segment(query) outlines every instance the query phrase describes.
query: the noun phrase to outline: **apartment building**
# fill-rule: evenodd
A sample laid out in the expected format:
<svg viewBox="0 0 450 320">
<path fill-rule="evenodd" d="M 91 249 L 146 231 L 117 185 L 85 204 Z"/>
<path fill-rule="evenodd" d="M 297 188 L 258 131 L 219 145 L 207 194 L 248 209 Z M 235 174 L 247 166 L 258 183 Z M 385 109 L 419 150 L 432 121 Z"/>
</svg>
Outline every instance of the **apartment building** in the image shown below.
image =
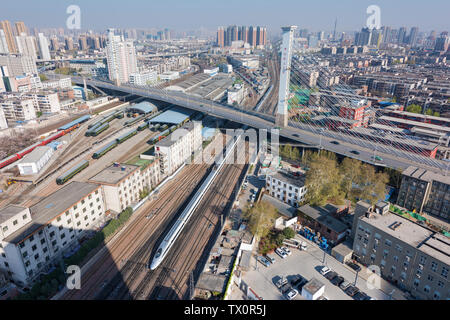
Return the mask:
<svg viewBox="0 0 450 320">
<path fill-rule="evenodd" d="M 299 203 L 303 202 L 307 191 L 305 184 L 305 175 L 297 176 L 297 177 L 282 171 L 268 171 L 266 178 L 266 188 L 270 195 L 292 206 L 297 207 L 299 206 Z"/>
<path fill-rule="evenodd" d="M 194 152 L 202 147 L 202 135 L 201 128 L 202 130 L 201 122 L 197 122 L 193 121 L 185 124 L 181 127 L 173 132 L 164 139 L 155 144 L 155 152 L 160 160 L 160 171 L 162 176 L 166 176 L 171 174 L 175 171 L 186 161 L 192 156 Z"/>
<path fill-rule="evenodd" d="M 3 110 L 5 117 L 8 122 L 15 121 L 27 121 L 35 119 L 36 117 L 35 101 L 33 98 L 23 97 L 17 97 L 9 95 L 4 95 L 0 97 L 0 106 Z"/>
<path fill-rule="evenodd" d="M 402 181 L 397 201 L 397 205 L 405 208 L 411 211 L 415 210 L 415 211 L 420 213 L 424 212 L 450 223 L 450 178 L 430 171 L 414 167 L 408 167 L 402 174 Z"/>
<path fill-rule="evenodd" d="M 44 89 L 56 89 L 61 88 L 59 89 L 71 88 L 72 86 L 71 78 L 69 77 L 65 78 L 61 78 L 56 80 L 51 80 L 42 82 L 42 85 Z"/>
<path fill-rule="evenodd" d="M 78 240 L 85 235 L 87 231 L 92 231 L 105 222 L 105 211 L 104 198 L 99 185 L 74 181 L 29 208 L 10 206 L 0 210 L 0 241 L 2 253 L 0 268 L 7 273 L 17 285 L 29 285 L 38 277 L 40 273 L 48 271 L 51 267 L 57 265 L 62 255 L 78 244 Z"/>
<path fill-rule="evenodd" d="M 143 86 L 156 84 L 158 80 L 157 73 L 156 71 L 145 71 L 147 72 L 135 73 L 130 74 L 129 79 L 130 84 L 138 85 L 139 86 Z"/>
<path fill-rule="evenodd" d="M 400 216 L 389 212 L 389 210 L 379 210 L 375 205 L 375 212 L 369 209 L 366 214 L 355 221 L 357 225 L 353 247 L 355 259 L 367 266 L 372 265 L 379 267 L 382 277 L 395 284 L 401 289 L 410 292 L 412 296 L 421 299 L 432 299 L 441 300 L 450 299 L 450 284 L 449 280 L 450 260 L 450 239 L 443 235 Z"/>
<path fill-rule="evenodd" d="M 20 54 L 0 54 L 0 66 L 7 66 L 9 71 L 9 76 L 19 76 L 25 74 L 38 74 L 36 64 L 32 57 Z"/>
<path fill-rule="evenodd" d="M 106 209 L 114 212 L 115 213 L 119 213 L 132 204 L 140 201 L 140 194 L 146 187 L 149 191 L 159 183 L 160 179 L 158 158 L 155 160 L 142 170 L 139 166 L 123 164 L 114 164 L 101 171 L 89 180 L 92 183 L 100 184 L 101 185 L 106 204 Z"/>
<path fill-rule="evenodd" d="M 61 110 L 61 105 L 60 105 L 58 93 L 55 92 L 43 91 L 28 93 L 24 96 L 33 98 L 35 106 L 35 110 L 39 111 L 43 113 L 59 113 Z"/>
</svg>

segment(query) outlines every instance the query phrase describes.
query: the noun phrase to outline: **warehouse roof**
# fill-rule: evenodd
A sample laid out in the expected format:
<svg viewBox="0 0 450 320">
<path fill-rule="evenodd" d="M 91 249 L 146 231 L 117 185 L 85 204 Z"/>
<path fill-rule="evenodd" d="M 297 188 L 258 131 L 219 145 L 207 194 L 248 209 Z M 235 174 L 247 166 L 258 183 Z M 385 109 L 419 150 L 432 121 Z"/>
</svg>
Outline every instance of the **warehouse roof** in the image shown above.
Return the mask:
<svg viewBox="0 0 450 320">
<path fill-rule="evenodd" d="M 177 106 L 173 106 L 170 110 L 166 111 L 159 115 L 149 121 L 149 123 L 160 123 L 175 124 L 177 125 L 181 123 L 187 119 L 196 112 L 194 111 Z"/>
<path fill-rule="evenodd" d="M 129 107 L 128 110 L 135 112 L 147 114 L 157 110 L 157 107 L 153 104 L 149 102 L 145 101 Z"/>
<path fill-rule="evenodd" d="M 44 227 L 57 217 L 72 207 L 100 187 L 100 186 L 96 184 L 73 181 L 67 185 L 42 200 L 30 208 L 32 220 L 33 221 L 12 234 L 5 239 L 6 242 L 15 243 L 21 242 L 43 227 Z"/>
<path fill-rule="evenodd" d="M 52 150 L 52 148 L 48 146 L 38 146 L 31 152 L 23 157 L 19 164 L 28 163 L 33 163 L 37 162 L 50 150 Z"/>
</svg>

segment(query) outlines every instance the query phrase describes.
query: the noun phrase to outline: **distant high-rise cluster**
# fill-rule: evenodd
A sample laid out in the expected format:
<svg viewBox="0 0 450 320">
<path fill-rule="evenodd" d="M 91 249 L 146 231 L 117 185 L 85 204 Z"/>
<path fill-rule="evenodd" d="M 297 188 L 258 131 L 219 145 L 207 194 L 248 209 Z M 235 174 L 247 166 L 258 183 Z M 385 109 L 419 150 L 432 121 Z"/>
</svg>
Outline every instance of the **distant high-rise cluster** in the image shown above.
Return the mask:
<svg viewBox="0 0 450 320">
<path fill-rule="evenodd" d="M 370 29 L 366 27 L 362 28 L 361 32 L 357 32 L 355 35 L 355 39 L 354 44 L 358 46 L 370 45 L 378 47 L 381 43 L 395 43 L 401 45 L 417 46 L 418 40 L 419 31 L 418 27 L 412 27 L 408 35 L 406 27 L 402 27 L 397 30 L 393 29 L 387 26 L 383 26 L 382 28 L 378 29 Z"/>
<path fill-rule="evenodd" d="M 263 46 L 267 44 L 267 32 L 266 27 L 256 26 L 258 27 L 252 26 L 249 27 L 245 26 L 235 26 L 228 26 L 225 30 L 225 27 L 219 27 L 217 33 L 217 46 L 222 47 L 227 47 L 231 46 L 233 41 L 242 41 L 249 44 L 254 47 L 262 45 Z"/>
</svg>

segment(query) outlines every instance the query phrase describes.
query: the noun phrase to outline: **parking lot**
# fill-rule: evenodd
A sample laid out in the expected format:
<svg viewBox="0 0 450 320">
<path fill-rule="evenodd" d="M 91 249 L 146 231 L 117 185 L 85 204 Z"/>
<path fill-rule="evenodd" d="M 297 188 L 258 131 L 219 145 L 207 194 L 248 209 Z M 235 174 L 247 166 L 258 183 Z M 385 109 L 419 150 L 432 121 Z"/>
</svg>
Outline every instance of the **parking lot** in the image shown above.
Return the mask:
<svg viewBox="0 0 450 320">
<path fill-rule="evenodd" d="M 300 275 L 308 280 L 315 278 L 325 285 L 325 291 L 323 295 L 330 300 L 354 300 L 341 289 L 333 284 L 322 275 L 320 273 L 320 269 L 325 265 L 335 271 L 347 281 L 353 285 L 356 277 L 356 272 L 327 254 L 323 264 L 324 252 L 314 244 L 297 235 L 299 240 L 307 242 L 308 246 L 307 250 L 303 251 L 296 249 L 291 249 L 292 254 L 283 260 L 280 256 L 274 254 L 276 262 L 268 267 L 259 262 L 256 264 L 255 257 L 252 258 L 252 269 L 242 274 L 241 284 L 241 288 L 248 286 L 252 288 L 255 292 L 266 300 L 282 300 L 286 299 L 275 285 L 281 276 L 287 277 L 288 281 L 298 275 Z M 359 290 L 378 300 L 386 300 L 390 299 L 390 294 L 368 285 L 365 279 L 368 275 L 361 276 L 365 269 L 359 273 L 356 286 Z M 298 296 L 293 300 L 301 300 L 304 298 L 300 296 L 301 290 Z M 239 294 L 234 295 L 237 300 Z M 235 291 L 240 291 L 236 286 Z"/>
</svg>

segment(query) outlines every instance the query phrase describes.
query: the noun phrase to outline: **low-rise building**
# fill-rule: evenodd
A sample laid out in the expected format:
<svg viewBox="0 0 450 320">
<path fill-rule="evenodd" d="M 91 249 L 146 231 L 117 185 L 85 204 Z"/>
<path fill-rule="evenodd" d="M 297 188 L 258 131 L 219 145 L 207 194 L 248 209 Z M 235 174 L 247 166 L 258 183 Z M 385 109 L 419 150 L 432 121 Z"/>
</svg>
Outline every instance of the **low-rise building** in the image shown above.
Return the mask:
<svg viewBox="0 0 450 320">
<path fill-rule="evenodd" d="M 449 280 L 450 262 L 450 239 L 446 236 L 396 214 L 383 210 L 369 210 L 365 215 L 356 220 L 357 226 L 353 247 L 355 258 L 361 263 L 367 266 L 376 266 L 380 268 L 381 276 L 397 285 L 400 289 L 408 291 L 415 297 L 421 299 L 432 299 L 441 300 L 450 299 L 450 284 Z"/>
<path fill-rule="evenodd" d="M 136 73 L 130 74 L 129 79 L 129 83 L 132 84 L 139 86 L 143 86 L 156 84 L 158 80 L 157 77 L 157 72 L 155 71 L 145 71 L 147 72 Z"/>
<path fill-rule="evenodd" d="M 312 278 L 309 282 L 305 284 L 302 288 L 301 294 L 305 299 L 310 300 L 316 300 L 321 296 L 322 296 L 325 290 L 325 285 L 321 282 L 315 278 Z"/>
<path fill-rule="evenodd" d="M 92 183 L 101 184 L 106 204 L 106 209 L 119 213 L 132 204 L 140 201 L 140 195 L 145 187 L 149 191 L 157 185 L 160 180 L 159 175 L 159 166 L 158 159 L 156 159 L 143 169 L 139 166 L 123 164 L 114 164 L 101 171 L 89 180 Z"/>
<path fill-rule="evenodd" d="M 415 167 L 408 167 L 402 174 L 402 181 L 397 200 L 397 205 L 405 208 L 411 211 L 415 211 L 420 213 L 424 212 L 450 223 L 450 178 L 437 173 Z"/>
<path fill-rule="evenodd" d="M 53 154 L 53 148 L 46 146 L 38 146 L 31 152 L 23 157 L 17 165 L 21 175 L 28 175 L 37 174 L 45 165 L 50 159 Z"/>
<path fill-rule="evenodd" d="M 270 195 L 294 207 L 298 207 L 300 203 L 304 201 L 307 190 L 305 183 L 305 175 L 295 176 L 282 171 L 267 171 L 266 180 L 266 188 Z"/>
<path fill-rule="evenodd" d="M 36 118 L 35 102 L 33 98 L 25 97 L 18 97 L 11 95 L 5 95 L 0 98 L 0 107 L 3 109 L 5 117 L 8 122 L 23 121 L 27 121 L 32 120 Z"/>
<path fill-rule="evenodd" d="M 166 176 L 171 174 L 176 170 L 193 155 L 194 152 L 202 147 L 202 127 L 200 122 L 189 122 L 173 132 L 164 139 L 156 143 L 155 148 L 155 152 L 160 160 L 160 171 L 162 176 Z"/>
<path fill-rule="evenodd" d="M 105 222 L 104 198 L 102 194 L 100 185 L 78 182 L 74 181 L 29 208 L 13 207 L 8 207 L 0 211 L 0 220 L 2 228 L 1 240 L 4 262 L 0 268 L 7 272 L 13 281 L 19 285 L 30 285 L 42 272 L 46 272 L 54 266 L 59 266 L 59 262 L 63 254 L 71 250 L 79 244 L 78 240 L 84 236 L 88 231 L 92 231 Z"/>
</svg>

